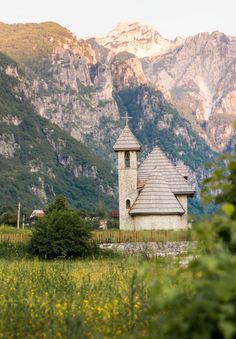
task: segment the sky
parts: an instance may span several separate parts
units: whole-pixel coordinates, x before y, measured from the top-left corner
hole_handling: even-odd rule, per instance
[[[210,32],[218,30],[227,34],[236,36],[236,0],[0,0],[0,21],[6,23],[17,23],[55,21],[67,28],[79,37],[96,36],[100,36],[104,35],[115,27],[118,23],[138,21],[149,25],[156,29],[164,37],[173,39],[177,36],[187,37],[202,32]]]

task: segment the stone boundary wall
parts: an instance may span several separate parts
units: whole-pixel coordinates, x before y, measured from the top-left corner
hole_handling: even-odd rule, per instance
[[[115,243],[106,243],[98,245],[102,249],[107,249],[112,250],[123,253],[129,255],[136,255],[140,254],[149,257],[154,257],[175,256],[187,254],[191,251],[195,249],[197,244],[195,241],[173,241],[171,242],[149,242]]]

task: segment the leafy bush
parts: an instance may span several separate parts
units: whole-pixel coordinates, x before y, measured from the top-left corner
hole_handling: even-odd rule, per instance
[[[236,332],[236,263],[234,257],[225,252],[204,255],[192,263],[189,269],[180,271],[168,276],[163,279],[157,279],[153,285],[150,297],[151,307],[149,311],[149,317],[151,314],[151,333],[150,338],[176,338],[186,339],[193,338],[226,338],[235,338]]]
[[[205,179],[202,191],[202,197],[205,203],[207,204],[211,203],[219,205],[226,202],[231,204],[236,207],[236,155],[225,155],[218,158],[214,163],[210,165],[211,171],[212,169],[212,174],[209,178]],[[236,209],[235,211],[234,217],[236,217]]]
[[[196,338],[208,338],[231,339],[236,338],[236,261],[235,257],[236,247],[236,202],[235,198],[236,180],[236,164],[235,157],[231,157],[225,164],[218,165],[211,178],[205,181],[204,194],[220,205],[220,209],[211,219],[199,222],[195,227],[200,251],[197,258],[186,268],[162,277],[153,278],[150,296],[151,305],[147,316],[151,315],[150,338],[179,338],[183,339]]]
[[[215,204],[220,207],[217,214],[213,216],[210,220],[198,225],[198,229],[201,233],[201,238],[203,237],[204,233],[208,236],[204,239],[212,242],[212,247],[220,241],[223,241],[229,250],[236,253],[236,158],[235,154],[230,156],[222,156],[212,165],[213,171],[212,175],[204,181],[202,192],[203,201],[208,204]],[[206,234],[206,226],[208,230],[207,234]]]
[[[32,236],[30,244],[30,251],[31,253],[40,257],[49,259],[59,257],[84,257],[93,254],[96,249],[95,245],[90,241],[91,235],[90,231],[85,226],[83,221],[77,212],[70,210],[60,210],[58,211],[53,211],[37,221]]]

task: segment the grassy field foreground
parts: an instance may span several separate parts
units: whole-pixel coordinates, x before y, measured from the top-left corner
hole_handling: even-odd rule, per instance
[[[42,261],[35,257],[31,257],[28,251],[28,241],[31,235],[31,230],[16,230],[12,228],[2,226],[0,230],[2,238],[0,242],[0,338],[66,338],[70,339],[77,338],[143,338],[150,337],[151,329],[150,303],[151,299],[149,285],[153,283],[153,278],[164,279],[167,272],[175,272],[178,267],[178,261],[170,258],[147,260],[141,255],[137,257],[126,257],[110,252],[97,252],[96,256],[85,260],[66,260],[59,257],[55,260]],[[112,231],[102,232],[110,242]],[[115,237],[120,239],[123,235],[114,230]],[[129,239],[132,232],[125,232],[125,236]],[[149,236],[151,232],[139,235],[140,236]],[[158,233],[158,238],[163,235]]]
[[[148,326],[145,314],[148,302],[148,291],[146,282],[141,273],[145,265],[142,259],[135,258],[131,259],[116,257],[69,261],[58,260],[50,261],[42,261],[24,258],[24,244],[0,244],[0,337],[6,338],[112,338],[137,334],[145,336]]]

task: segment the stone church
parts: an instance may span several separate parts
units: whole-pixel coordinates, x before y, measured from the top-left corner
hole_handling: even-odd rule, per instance
[[[119,199],[119,211],[120,229],[125,230],[153,230],[182,229],[188,227],[187,217],[188,213],[187,201],[189,196],[193,196],[195,192],[194,188],[188,183],[188,173],[187,168],[183,165],[174,166],[157,145],[148,155],[141,165],[138,168],[137,159],[137,154],[140,150],[140,145],[128,126],[128,119],[126,116],[126,124],[112,149],[118,154]]]

